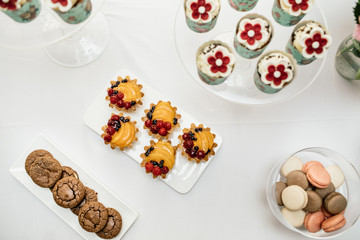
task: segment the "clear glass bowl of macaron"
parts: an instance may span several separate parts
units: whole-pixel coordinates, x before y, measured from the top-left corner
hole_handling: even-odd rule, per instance
[[[346,231],[354,225],[360,216],[360,175],[353,165],[341,155],[329,149],[317,147],[303,149],[297,152],[288,158],[276,164],[272,169],[269,176],[266,189],[267,199],[271,210],[278,221],[291,230],[307,237],[318,239],[332,238],[338,236]]]

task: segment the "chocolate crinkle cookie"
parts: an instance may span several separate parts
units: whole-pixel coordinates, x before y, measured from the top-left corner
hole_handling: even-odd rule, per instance
[[[89,202],[84,205],[80,210],[78,217],[79,223],[83,229],[89,232],[98,232],[104,228],[107,222],[108,217],[108,213],[107,210],[104,205],[99,202]]]
[[[35,161],[36,160],[40,158],[53,158],[52,154],[49,152],[43,149],[39,149],[35,150],[28,155],[25,162],[25,169],[28,175],[30,175],[30,168],[31,166]]]
[[[100,237],[106,239],[110,239],[116,237],[119,233],[122,227],[122,218],[119,212],[116,210],[112,208],[107,208],[108,216],[107,222],[104,228],[98,232],[96,234]]]
[[[83,199],[85,195],[85,188],[83,184],[77,179],[74,177],[67,177],[58,181],[52,191],[55,202],[60,206],[66,208],[70,208],[74,207],[80,203]]]
[[[55,159],[51,157],[47,157],[43,158],[39,158],[32,163],[30,169],[29,174],[33,181],[35,183],[40,186],[45,188],[54,186],[54,185],[61,177],[62,172],[60,163]]]
[[[81,203],[76,206],[70,209],[74,214],[78,215],[80,210],[86,203],[91,202],[96,202],[98,201],[97,194],[93,189],[86,187],[85,188],[85,196]]]
[[[78,173],[75,170],[68,166],[62,166],[62,177],[60,178],[70,177],[74,177],[78,179],[79,179]]]

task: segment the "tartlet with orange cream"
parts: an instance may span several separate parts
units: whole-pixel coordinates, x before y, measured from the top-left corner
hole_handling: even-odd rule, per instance
[[[141,91],[143,85],[137,83],[137,79],[131,80],[129,76],[126,76],[123,80],[123,78],[119,76],[116,81],[111,81],[111,87],[107,89],[107,95],[105,99],[110,102],[108,106],[115,108],[120,111],[121,110],[125,110],[132,111],[136,110],[136,105],[142,105],[141,98],[145,95]]]
[[[182,149],[182,155],[187,156],[188,160],[192,161],[193,160],[199,163],[202,161],[207,161],[211,155],[215,155],[214,149],[218,144],[214,142],[216,135],[211,132],[210,128],[206,128],[201,124],[198,126],[192,123],[190,129],[183,129],[183,134],[178,137],[180,140],[180,144],[177,146]]]
[[[100,136],[104,139],[105,144],[110,144],[111,148],[114,149],[117,147],[121,150],[123,150],[126,148],[131,148],[133,142],[137,141],[136,133],[138,132],[138,128],[136,126],[136,121],[131,121],[131,117],[124,117],[122,113],[118,114],[112,114],[106,126],[103,126],[102,129],[104,133]]]
[[[153,135],[159,139],[163,137],[168,138],[175,128],[180,126],[179,121],[181,115],[177,113],[177,108],[172,106],[170,101],[166,102],[160,100],[156,105],[152,103],[150,106],[150,109],[145,110],[145,116],[141,118],[144,122],[144,129],[148,129],[149,136]]]
[[[166,178],[167,173],[172,169],[175,164],[175,159],[177,147],[171,145],[171,141],[157,140],[159,141],[155,143],[152,139],[150,142],[150,146],[144,146],[145,153],[143,153],[139,156],[144,160],[141,163],[141,167],[145,167],[146,173],[151,173],[153,176],[153,178],[160,176],[163,178]]]

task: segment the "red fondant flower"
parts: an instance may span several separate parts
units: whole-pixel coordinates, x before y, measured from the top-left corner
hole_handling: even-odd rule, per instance
[[[8,10],[15,10],[19,7],[17,7],[18,3],[17,5],[18,0],[10,0],[7,2],[2,1],[4,0],[0,0],[0,8]]]
[[[199,17],[203,20],[207,20],[209,18],[209,14],[206,12],[209,12],[212,8],[211,4],[206,2],[205,0],[198,0],[197,2],[193,2],[190,6],[192,10],[193,11],[192,16],[194,19],[198,19]]]
[[[281,64],[277,66],[271,65],[268,68],[268,72],[266,76],[266,79],[269,81],[273,81],[275,85],[279,85],[283,82],[281,81],[284,80],[288,78],[288,73],[285,72],[285,66],[282,64]]]
[[[305,40],[306,50],[306,51],[308,54],[312,54],[315,52],[316,54],[320,54],[324,51],[324,47],[327,45],[328,41],[326,38],[322,38],[321,34],[320,33],[316,33],[311,39],[311,37]]]
[[[249,23],[245,24],[245,30],[240,33],[240,37],[244,40],[248,40],[246,41],[251,45],[255,44],[255,40],[261,40],[262,36],[261,31],[261,25],[257,23],[254,25],[250,24],[252,23]]]
[[[292,5],[291,7],[294,12],[296,12],[300,9],[304,11],[308,9],[309,6],[308,1],[309,0],[289,0],[288,2]]]
[[[63,6],[69,5],[68,4],[68,0],[51,0],[54,4],[59,3]]]
[[[223,73],[225,73],[226,72],[228,68],[227,66],[230,62],[230,58],[227,56],[223,56],[223,53],[219,51],[215,53],[215,56],[210,56],[207,61],[211,66],[211,70],[213,73],[217,73],[219,71]]]

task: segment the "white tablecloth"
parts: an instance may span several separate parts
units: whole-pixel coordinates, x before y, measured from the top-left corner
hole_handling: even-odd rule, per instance
[[[347,157],[359,171],[360,113],[360,83],[343,80],[335,71],[334,58],[337,47],[343,39],[353,31],[354,21],[352,10],[355,1],[338,1],[318,0],[326,14],[333,41],[325,66],[319,77],[306,91],[285,103],[263,107],[248,107],[227,102],[209,93],[191,78],[181,64],[175,48],[173,29],[175,17],[180,1],[154,0],[107,0],[102,10],[110,23],[111,39],[106,51],[94,62],[81,68],[65,68],[51,61],[41,49],[21,50],[0,49],[0,180],[1,192],[0,196],[1,210],[0,239],[80,239],[82,238],[7,172],[12,164],[28,146],[33,138],[40,132],[45,134],[62,148],[82,166],[138,211],[139,217],[123,239],[302,239],[303,237],[286,229],[274,217],[268,207],[265,194],[265,188],[268,174],[274,163],[303,148],[314,146],[328,147]],[[207,123],[218,131],[224,138],[223,147],[193,189],[186,195],[178,194],[160,181],[152,181],[136,163],[120,151],[110,151],[96,134],[83,124],[82,119],[85,111],[117,70],[122,68],[132,70],[159,91],[170,96],[197,119]],[[353,228],[337,239],[357,239],[360,234],[360,225],[358,221]]]

